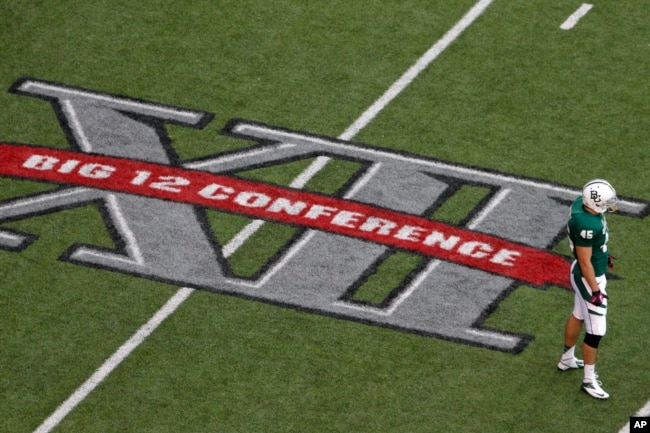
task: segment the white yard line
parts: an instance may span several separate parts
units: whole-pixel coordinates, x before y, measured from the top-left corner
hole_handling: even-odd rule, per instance
[[[591,9],[594,5],[584,3],[570,16],[567,19],[560,27],[561,29],[565,30],[569,30],[573,28],[581,18],[585,16]]]
[[[169,316],[187,299],[194,290],[190,288],[180,288],[152,318],[144,325],[128,340],[65,401],[36,429],[33,433],[48,433],[54,428],[81,402],[138,346]],[[438,41],[412,66],[338,138],[345,140],[350,140],[367,125],[424,70],[434,60],[473,23],[494,0],[480,0]],[[245,241],[249,237],[259,229],[263,223],[253,221],[228,243],[223,249],[225,258],[233,254]],[[303,186],[330,161],[328,157],[319,157],[302,173],[292,182],[291,187],[298,188]]]
[[[474,5],[463,17],[412,66],[378,99],[338,138],[345,140],[350,140],[361,130],[366,126],[423,71],[453,42],[476,20],[494,0],[481,0]]]
[[[170,315],[185,301],[193,291],[193,289],[187,288],[181,288],[166,302],[164,306],[155,313],[148,322],[144,325],[130,338],[110,357],[66,400],[33,432],[36,433],[44,433],[49,432],[61,422],[65,416],[69,413],[82,401],[139,345]]]
[[[414,64],[379,98],[354,122],[337,138],[344,140],[350,140],[364,128],[391,102],[423,71],[454,41],[474,22],[494,0],[481,0],[474,5],[463,17]],[[302,188],[321,170],[325,167],[331,158],[324,156],[319,156],[303,172],[298,175],[289,186],[293,188]],[[234,244],[241,245],[265,224],[257,220],[250,223],[233,238]]]
[[[638,417],[646,417],[650,416],[650,401],[649,401],[633,416]],[[630,425],[629,420],[618,433],[628,433],[632,430],[630,430]]]

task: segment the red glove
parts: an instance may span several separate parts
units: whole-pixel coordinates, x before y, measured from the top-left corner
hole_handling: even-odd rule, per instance
[[[593,292],[590,301],[593,305],[598,306],[602,305],[602,302],[603,304],[605,298],[609,298],[604,294],[600,290],[596,292]]]
[[[612,270],[614,270],[614,260],[617,260],[617,258],[611,255],[608,255],[608,268]]]

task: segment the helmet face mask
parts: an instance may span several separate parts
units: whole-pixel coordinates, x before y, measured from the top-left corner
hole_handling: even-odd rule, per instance
[[[616,206],[617,200],[616,192],[610,183],[602,179],[590,180],[583,188],[582,193],[583,204],[590,209],[600,214],[607,212],[614,212],[619,208]]]

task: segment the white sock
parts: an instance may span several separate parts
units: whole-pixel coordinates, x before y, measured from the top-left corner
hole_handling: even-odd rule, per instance
[[[591,381],[595,380],[595,365],[584,364],[584,380],[587,381]]]
[[[567,360],[574,358],[575,349],[575,345],[574,345],[565,351],[562,356],[562,359]]]

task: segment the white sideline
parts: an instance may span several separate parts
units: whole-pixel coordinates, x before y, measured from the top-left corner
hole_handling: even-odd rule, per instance
[[[640,417],[646,417],[650,416],[650,400],[633,416]],[[630,430],[630,425],[629,420],[618,433],[628,433],[632,430]]]
[[[144,325],[110,357],[67,399],[32,433],[48,433],[54,428],[81,402],[138,346],[169,316],[187,299],[194,290],[190,288],[180,288],[150,320]],[[439,40],[348,128],[338,138],[345,140],[350,140],[367,125],[396,97],[434,60],[473,23],[494,0],[480,0]],[[223,249],[224,256],[229,257],[254,233],[262,226],[263,222],[253,221],[229,242]],[[303,186],[319,171],[328,163],[329,157],[319,157],[302,173],[291,183],[291,187],[298,188]]]

